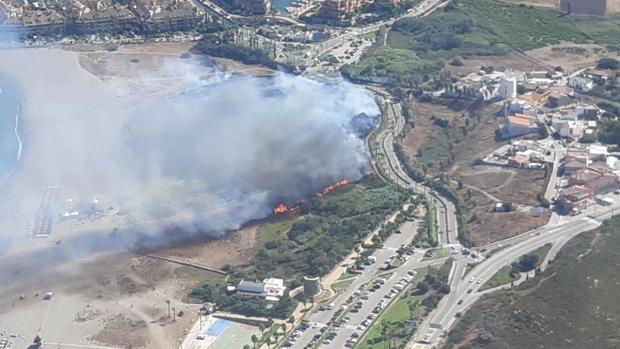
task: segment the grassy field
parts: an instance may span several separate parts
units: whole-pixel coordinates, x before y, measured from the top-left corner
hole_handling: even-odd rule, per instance
[[[510,266],[505,266],[495,273],[492,278],[487,281],[481,288],[480,290],[485,290],[497,287],[503,285],[508,284],[516,279],[512,277],[513,273],[513,268]],[[552,247],[552,244],[547,244],[530,253],[538,257],[538,261],[536,264],[536,268],[538,268],[549,252]]]
[[[386,45],[383,45],[383,34],[376,36],[380,39],[358,64],[346,68],[345,70],[358,76],[384,78],[389,83],[408,87],[435,88],[447,80],[439,73],[454,56],[469,58],[481,56],[504,55],[513,50],[525,51],[562,43],[614,45],[620,44],[620,17],[598,18],[579,16],[564,16],[552,7],[527,6],[508,1],[492,0],[454,0],[451,4],[427,17],[419,18],[404,18],[396,22],[388,33]]]
[[[270,241],[281,239],[291,227],[293,223],[289,217],[282,217],[279,221],[275,222],[264,223],[259,227],[257,232],[260,242],[264,243]]]
[[[515,280],[515,279],[511,277],[512,273],[512,266],[505,266],[495,273],[492,278],[487,281],[480,289],[482,291],[504,285],[509,283]]]
[[[410,338],[415,328],[410,326],[409,322],[422,319],[431,309],[425,305],[425,299],[435,297],[437,291],[431,291],[424,293],[417,292],[415,285],[424,279],[431,270],[445,282],[452,263],[447,262],[441,266],[439,270],[431,269],[417,269],[418,273],[411,283],[412,287],[402,292],[379,316],[373,324],[362,337],[355,349],[384,349],[387,344],[387,340],[382,332],[384,327],[390,325],[394,331],[392,347],[397,347],[404,344]]]
[[[341,280],[333,283],[331,287],[335,292],[339,292],[344,290],[348,288],[355,280],[353,279],[350,279],[346,280]]]
[[[499,292],[483,298],[467,312],[449,335],[446,348],[546,348],[550,349],[581,348],[617,349],[620,344],[620,303],[616,297],[620,292],[618,278],[618,267],[620,260],[620,218],[616,218],[607,221],[600,227],[590,232],[584,233],[569,241],[560,251],[556,259],[542,275],[528,281],[513,290]],[[537,254],[543,255],[545,250],[540,250]]]

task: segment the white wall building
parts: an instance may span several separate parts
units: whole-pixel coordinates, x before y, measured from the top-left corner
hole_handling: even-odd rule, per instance
[[[513,76],[508,76],[501,79],[499,89],[499,94],[502,99],[509,99],[516,98],[517,94],[517,79]]]
[[[266,297],[274,297],[278,298],[283,296],[286,289],[283,279],[275,278],[268,278],[263,280],[264,288],[266,293]]]
[[[593,86],[593,84],[592,80],[580,77],[575,77],[573,78],[569,78],[568,83],[569,87],[582,91],[586,92],[592,90]]]

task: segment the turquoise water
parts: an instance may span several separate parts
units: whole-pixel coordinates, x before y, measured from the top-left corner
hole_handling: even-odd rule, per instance
[[[0,94],[0,186],[2,184],[14,168],[18,160],[18,154],[20,151],[20,142],[16,136],[16,117],[20,110],[20,102],[16,84],[6,76],[0,75],[0,88],[2,92]]]

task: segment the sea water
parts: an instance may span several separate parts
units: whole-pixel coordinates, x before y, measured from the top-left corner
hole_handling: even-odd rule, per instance
[[[0,74],[0,187],[5,183],[12,173],[21,156],[22,146],[22,142],[19,128],[20,118],[20,102],[19,95],[16,83],[7,77]]]

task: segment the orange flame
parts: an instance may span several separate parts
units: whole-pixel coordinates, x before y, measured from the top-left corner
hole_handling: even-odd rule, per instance
[[[347,179],[343,179],[343,180],[337,182],[331,185],[324,188],[322,192],[317,193],[317,196],[321,197],[338,188],[341,187],[345,186],[349,184],[349,182]]]
[[[289,209],[287,205],[283,203],[280,203],[279,205],[275,207],[273,211],[275,215],[285,214],[285,213],[289,211]]]

